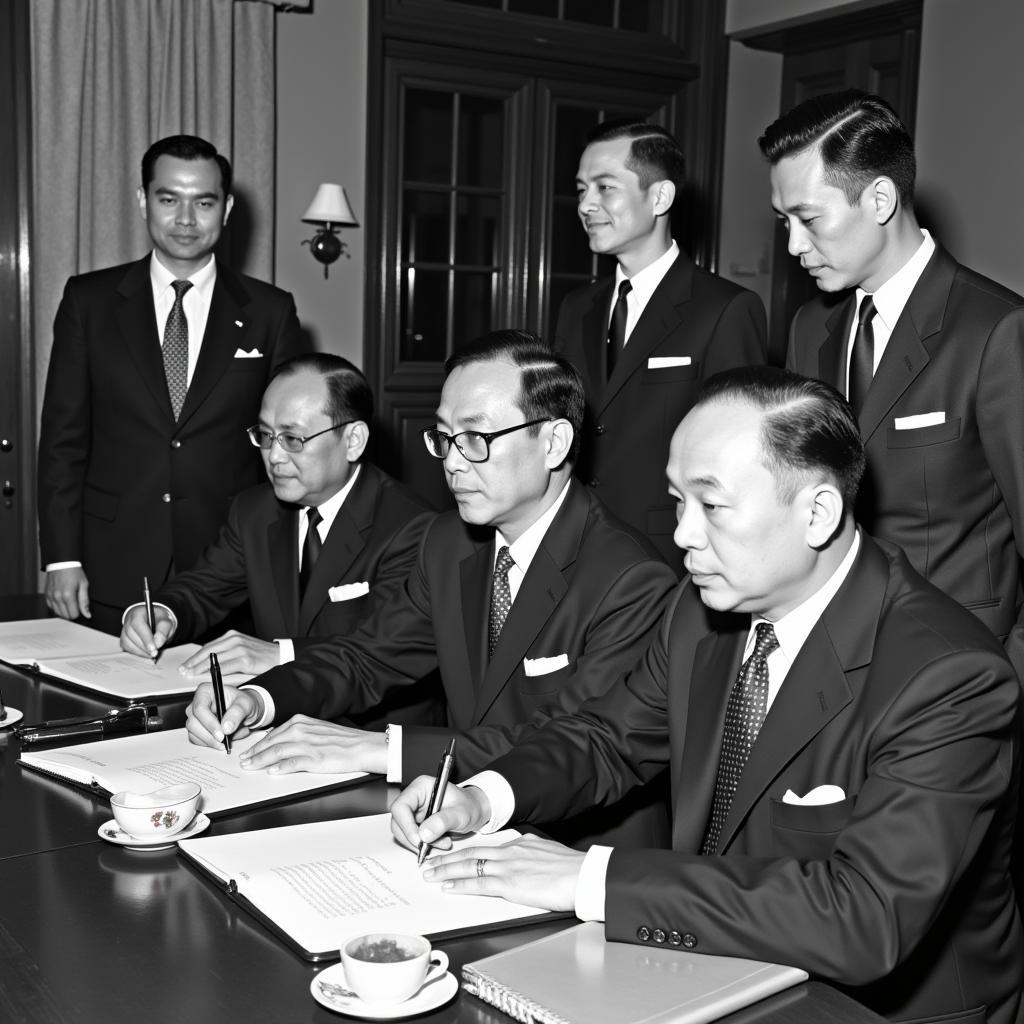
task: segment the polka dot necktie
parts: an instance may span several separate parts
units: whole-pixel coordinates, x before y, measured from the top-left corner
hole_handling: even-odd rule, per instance
[[[515,564],[507,546],[502,546],[498,552],[493,575],[488,631],[488,646],[489,658],[493,656],[505,621],[511,606],[511,597],[507,571]]]
[[[757,624],[754,651],[742,666],[737,680],[730,694],[726,710],[723,740],[718,766],[712,811],[701,851],[703,856],[717,853],[721,832],[750,752],[763,723],[767,711],[768,679],[767,656],[779,646],[772,623],[762,622]]]
[[[872,322],[876,312],[873,297],[865,294],[858,311],[857,326],[853,339],[849,373],[848,398],[855,414],[859,415],[874,375],[874,336]]]
[[[307,530],[303,545],[302,559],[299,576],[299,587],[300,601],[304,595],[322,546],[319,532],[317,528],[322,519],[320,512],[316,507],[307,508]]]
[[[188,388],[188,353],[189,345],[188,324],[183,308],[183,297],[192,286],[192,282],[185,280],[171,282],[176,295],[165,325],[162,350],[167,385],[175,420],[179,417]]]
[[[612,313],[609,327],[606,350],[606,368],[607,378],[611,376],[614,370],[618,356],[624,348],[626,337],[626,325],[628,314],[628,296],[632,286],[628,280],[624,280],[619,284],[618,297]]]

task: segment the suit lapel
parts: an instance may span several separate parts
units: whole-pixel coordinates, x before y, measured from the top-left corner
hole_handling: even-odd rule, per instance
[[[476,551],[460,562],[460,591],[464,632],[464,641],[468,667],[468,679],[471,685],[483,677],[487,669],[487,629],[490,600],[490,585],[494,556],[494,544],[493,540],[480,544]]]
[[[279,516],[267,526],[267,537],[273,590],[279,603],[281,619],[287,626],[286,636],[298,636],[298,545],[297,538],[299,510],[294,506],[281,504]]]
[[[848,298],[838,304],[826,321],[828,333],[818,352],[818,378],[829,383],[842,393],[846,393],[847,378],[845,357],[856,303],[856,296],[853,292]]]
[[[605,355],[607,340],[609,311],[614,284],[614,278],[594,290],[590,307],[583,314],[580,327],[586,365],[580,368],[589,378],[586,390],[587,394],[595,397],[595,406],[603,404],[603,396],[607,387],[605,363]],[[587,339],[595,339],[594,344],[588,344]]]
[[[130,266],[118,286],[117,293],[120,301],[115,311],[115,318],[120,330],[120,341],[126,354],[126,361],[135,367],[144,385],[150,393],[154,406],[173,424],[173,416],[167,387],[160,342],[156,328],[156,318],[149,272],[149,256]]]

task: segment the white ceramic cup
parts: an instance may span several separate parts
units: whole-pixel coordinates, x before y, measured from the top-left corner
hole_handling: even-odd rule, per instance
[[[112,796],[110,802],[115,819],[122,830],[134,838],[145,840],[157,840],[172,836],[184,830],[194,819],[201,794],[201,787],[195,783],[184,783],[165,787],[148,793],[118,792]]]
[[[426,982],[438,978],[448,970],[448,957],[443,951],[431,949],[429,941],[421,936],[389,932],[364,934],[350,939],[340,948],[347,984],[364,1002],[381,1004],[402,1002],[414,996]]]

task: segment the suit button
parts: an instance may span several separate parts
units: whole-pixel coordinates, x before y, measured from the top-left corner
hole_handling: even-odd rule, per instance
[[[170,503],[172,499],[170,493],[165,493],[160,496],[163,503]]]
[[[594,488],[600,486],[600,479],[594,478],[589,481],[589,487]]]
[[[604,435],[606,428],[602,425],[597,425],[594,432],[598,435]]]
[[[691,933],[685,933],[682,937],[682,943],[685,948],[692,949],[697,946],[697,937]]]
[[[678,931],[672,930],[669,935],[669,941],[671,945],[675,946],[679,946],[682,941],[682,937]]]
[[[666,936],[665,932],[661,928],[656,928],[653,933],[653,938],[656,943],[662,944],[665,942]]]
[[[637,931],[637,937],[641,942],[645,942],[649,941],[651,934],[647,926],[640,926]]]
[[[171,448],[177,449],[181,447],[181,443],[178,439],[171,440]]]

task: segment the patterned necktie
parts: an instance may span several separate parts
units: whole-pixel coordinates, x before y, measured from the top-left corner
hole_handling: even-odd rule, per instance
[[[189,343],[188,324],[183,308],[183,296],[193,286],[189,280],[172,281],[175,298],[165,325],[162,350],[167,385],[175,420],[179,417],[188,388],[188,353]]]
[[[737,680],[730,694],[726,710],[723,740],[718,766],[712,811],[701,851],[702,856],[717,853],[720,835],[748,757],[766,716],[768,689],[767,656],[779,646],[771,623],[761,622],[756,625],[756,638],[754,651],[742,666]]]
[[[871,322],[876,313],[872,295],[865,295],[858,310],[857,327],[853,339],[849,375],[848,398],[855,414],[859,415],[874,374],[874,336]]]
[[[321,550],[322,544],[317,526],[323,520],[318,508],[309,508],[306,513],[307,517],[307,529],[303,546],[302,559],[299,576],[299,585],[300,601],[302,600]]]
[[[488,646],[489,658],[493,656],[497,644],[511,605],[511,597],[507,571],[515,564],[507,546],[502,546],[498,552],[493,575],[488,630]]]
[[[606,372],[608,379],[612,375],[618,356],[624,347],[626,338],[626,325],[628,313],[628,296],[632,286],[628,280],[624,280],[619,284],[618,297],[613,310],[609,326],[606,350]]]

